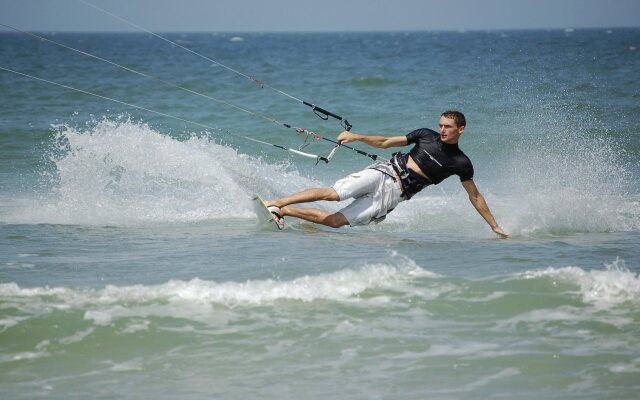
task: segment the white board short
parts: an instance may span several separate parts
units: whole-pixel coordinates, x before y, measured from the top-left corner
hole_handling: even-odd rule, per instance
[[[393,169],[388,163],[377,163],[361,171],[352,174],[337,181],[332,187],[337,193],[341,201],[350,198],[356,199],[340,211],[348,221],[350,226],[367,225],[372,222],[377,223],[382,221],[390,211],[394,209],[402,200],[400,187]]]

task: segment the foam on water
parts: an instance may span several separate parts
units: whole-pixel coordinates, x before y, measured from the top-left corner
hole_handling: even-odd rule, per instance
[[[613,374],[637,373],[638,363],[636,333],[639,276],[629,273],[619,259],[603,270],[588,271],[575,267],[552,268],[477,280],[436,275],[399,256],[394,261],[299,277],[284,281],[269,279],[240,282],[218,282],[195,279],[188,281],[173,280],[159,285],[109,286],[97,289],[66,287],[21,287],[13,283],[0,285],[0,333],[9,345],[0,352],[0,369],[30,363],[44,369],[69,357],[83,360],[82,368],[67,368],[63,376],[78,377],[91,368],[98,380],[113,381],[111,373],[140,372],[143,379],[150,372],[164,376],[162,365],[172,365],[166,376],[180,370],[188,374],[201,374],[206,383],[216,376],[222,386],[228,375],[244,380],[247,373],[262,382],[277,376],[291,377],[290,382],[299,382],[313,373],[363,371],[367,384],[392,375],[407,376],[408,385],[423,381],[427,367],[436,383],[429,385],[434,394],[474,392],[483,388],[493,392],[492,385],[517,380],[542,364],[555,375],[569,368],[599,368]],[[464,375],[464,385],[436,385],[452,372]],[[473,373],[468,366],[482,369],[483,373]],[[309,359],[315,360],[312,370],[307,369]],[[582,384],[571,377],[567,384]]]
[[[24,300],[28,310],[35,311],[41,306],[48,309],[84,308],[90,306],[108,306],[124,304],[174,303],[200,305],[218,304],[231,307],[242,305],[249,306],[268,304],[283,300],[291,300],[307,302],[322,300],[344,301],[351,299],[369,289],[376,288],[391,288],[417,277],[435,277],[436,275],[419,267],[412,260],[401,258],[396,265],[384,264],[367,265],[359,269],[348,269],[311,276],[304,276],[288,281],[281,281],[272,279],[240,282],[217,282],[195,279],[189,281],[173,280],[160,285],[107,286],[101,289],[58,287],[54,288],[46,287],[22,288],[14,283],[0,284],[0,299]],[[101,311],[90,311],[86,317],[102,324],[110,322],[110,316]],[[4,326],[11,326],[16,321],[6,320]]]
[[[172,315],[177,307],[183,317],[191,307],[196,315],[215,304],[227,307],[249,307],[269,305],[282,301],[311,302],[325,300],[354,304],[360,301],[372,307],[383,307],[387,304],[397,304],[412,298],[430,301],[437,299],[476,304],[510,301],[507,297],[514,293],[509,282],[526,282],[533,279],[551,279],[548,289],[568,298],[577,296],[587,305],[594,305],[597,309],[614,308],[625,303],[636,304],[640,302],[640,277],[626,269],[623,260],[617,259],[603,270],[586,271],[577,267],[549,268],[498,278],[491,278],[492,289],[483,288],[482,282],[462,281],[440,276],[421,268],[411,259],[399,257],[392,264],[371,264],[355,269],[346,269],[283,281],[271,279],[240,282],[215,282],[196,278],[188,281],[173,280],[157,285],[107,286],[101,289],[62,287],[21,287],[14,283],[0,283],[0,302],[12,304],[27,314],[74,309],[88,310],[84,316],[99,325],[110,324],[114,315],[127,315],[132,307],[147,312],[153,309],[163,315]],[[531,318],[589,319],[591,315],[576,315],[570,310],[560,308],[553,310],[534,310]],[[20,323],[22,319],[12,316],[0,320],[0,327],[6,329]],[[372,297],[360,295],[371,289],[393,290],[394,294],[378,293]],[[562,283],[562,287],[556,288],[557,283]]]
[[[640,275],[632,272],[625,266],[624,260],[616,259],[613,263],[607,264],[605,270],[596,270],[586,271],[578,267],[551,268],[535,271],[528,272],[524,275],[528,278],[547,277],[567,283],[576,284],[579,286],[580,294],[584,302],[602,306],[608,306],[628,302],[635,304],[640,303]]]

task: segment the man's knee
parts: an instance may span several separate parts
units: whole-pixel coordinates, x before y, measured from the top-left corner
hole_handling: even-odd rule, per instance
[[[338,213],[340,212],[329,215],[325,220],[325,224],[328,226],[335,228],[339,228],[343,226],[348,225],[349,223],[345,216],[341,213]]]
[[[322,189],[324,194],[323,199],[327,201],[340,201],[340,197],[336,191],[333,187],[330,187]]]

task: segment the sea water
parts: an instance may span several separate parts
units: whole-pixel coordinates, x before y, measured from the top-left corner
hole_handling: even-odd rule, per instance
[[[17,32],[0,34],[0,66],[205,125],[195,125],[6,72],[0,74],[0,398],[37,398],[296,399],[475,399],[480,398],[635,399],[640,389],[640,120],[640,29],[373,33],[167,34],[167,38],[299,98],[346,117],[357,133],[401,135],[421,127],[437,129],[439,114],[448,108],[464,111],[468,124],[459,144],[475,164],[474,180],[498,221],[513,237],[500,241],[475,211],[456,177],[428,188],[393,211],[381,225],[334,230],[286,218],[287,229],[277,232],[256,226],[250,200],[253,192],[270,199],[306,188],[331,185],[336,179],[367,166],[372,160],[342,148],[328,165],[244,139],[241,135],[326,156],[333,144],[305,137],[268,121]],[[342,129],[336,120],[321,121],[304,105],[147,34],[57,34],[47,38],[333,139]],[[387,158],[392,153],[354,142],[353,146]],[[336,211],[346,204],[319,202],[316,206]]]

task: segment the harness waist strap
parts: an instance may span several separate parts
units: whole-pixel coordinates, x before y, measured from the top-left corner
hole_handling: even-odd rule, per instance
[[[426,179],[407,167],[406,162],[406,156],[399,152],[393,154],[390,162],[397,175],[400,177],[403,191],[402,196],[409,200],[414,195],[423,189],[423,188],[432,184],[432,182]]]

